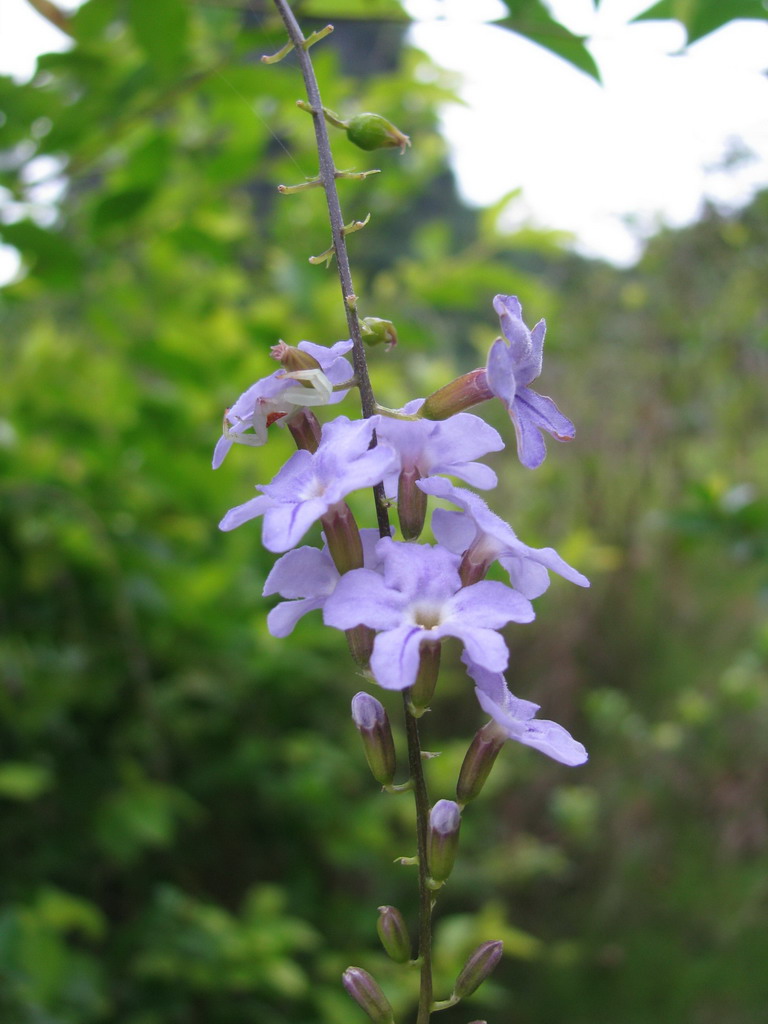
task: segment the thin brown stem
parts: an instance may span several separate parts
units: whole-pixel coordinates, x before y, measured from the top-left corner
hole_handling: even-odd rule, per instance
[[[273,0],[284,23],[290,39],[293,43],[303,76],[307,97],[312,110],[319,164],[319,175],[326,197],[333,244],[337,265],[349,335],[353,342],[353,363],[360,393],[363,416],[368,418],[376,413],[376,403],[369,375],[360,325],[356,310],[356,302],[344,232],[344,224],[336,184],[337,170],[334,163],[319,89],[310,54],[305,45],[306,39],[289,5],[287,0]],[[382,485],[378,485],[374,490],[377,519],[381,536],[390,536],[390,528],[385,497]]]
[[[427,840],[429,813],[429,800],[423,768],[418,722],[409,710],[407,691],[403,692],[403,702],[406,726],[410,777],[413,787],[416,811],[419,882],[419,913],[418,954],[420,962],[420,991],[416,1024],[429,1024],[433,993],[432,966],[432,935],[431,922],[433,895],[428,883]]]
[[[73,32],[69,15],[50,0],[28,0],[28,3],[44,18],[57,28],[68,35],[73,37]]]

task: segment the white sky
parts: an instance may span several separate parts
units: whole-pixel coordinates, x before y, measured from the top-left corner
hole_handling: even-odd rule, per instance
[[[684,56],[678,53],[686,37],[678,23],[627,24],[629,18],[650,5],[651,0],[603,0],[597,13],[591,0],[548,0],[552,11],[574,32],[590,36],[590,48],[604,77],[602,87],[539,47],[483,22],[504,10],[496,0],[408,0],[408,8],[421,21],[413,30],[413,40],[439,63],[462,74],[460,92],[467,106],[451,106],[442,114],[462,192],[468,201],[485,205],[520,187],[523,196],[511,201],[506,216],[510,224],[530,223],[572,232],[579,251],[628,265],[640,254],[640,240],[661,224],[681,225],[695,218],[706,198],[730,206],[746,202],[768,179],[768,22],[737,22],[694,44]],[[27,6],[26,0],[0,0],[0,73],[29,77],[38,53],[65,48],[68,40]],[[0,249],[0,281],[8,279],[18,265],[12,251]],[[741,150],[752,156],[727,172],[721,168],[726,157]],[[79,0],[59,0],[62,7],[76,7]]]

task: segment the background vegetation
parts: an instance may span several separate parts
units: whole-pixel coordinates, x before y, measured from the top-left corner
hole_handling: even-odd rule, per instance
[[[273,559],[260,549],[257,525],[223,536],[215,527],[223,512],[270,478],[292,448],[279,430],[264,450],[237,448],[216,474],[208,468],[223,409],[254,379],[271,371],[267,348],[279,338],[333,343],[344,331],[336,277],[305,262],[329,244],[321,193],[281,198],[273,186],[315,173],[310,120],[293,106],[301,85],[293,62],[265,68],[257,56],[280,48],[283,35],[265,7],[89,0],[74,19],[75,49],[45,56],[28,86],[0,80],[6,202],[2,238],[23,253],[24,273],[0,295],[4,325],[0,419],[0,891],[0,1021],[19,1024],[353,1024],[363,1016],[340,989],[339,974],[351,962],[374,970],[405,1017],[414,992],[376,946],[375,906],[386,901],[412,913],[415,884],[392,857],[411,852],[409,799],[381,797],[367,773],[347,709],[358,684],[339,636],[306,619],[287,642],[268,636],[261,587]],[[530,544],[552,544],[594,580],[588,593],[555,581],[531,627],[510,632],[513,689],[570,728],[592,753],[585,769],[565,770],[527,749],[506,749],[483,801],[467,815],[462,857],[437,917],[438,990],[447,989],[468,947],[501,936],[507,956],[472,1004],[444,1013],[445,1024],[485,1015],[501,1024],[757,1024],[765,1019],[768,891],[768,632],[766,628],[768,305],[768,192],[738,216],[709,211],[698,226],[656,237],[638,267],[624,271],[568,255],[553,235],[503,232],[497,210],[470,212],[456,201],[435,114],[449,90],[440,71],[406,45],[398,6],[348,4],[315,2],[303,11],[337,22],[336,34],[313,51],[327,103],[344,114],[379,109],[414,137],[408,155],[360,153],[338,135],[337,164],[385,171],[342,192],[346,215],[374,219],[350,244],[362,313],[394,319],[402,342],[392,354],[372,354],[380,398],[393,406],[479,364],[498,328],[489,303],[497,291],[519,294],[529,320],[548,318],[546,386],[579,427],[576,443],[555,448],[536,475],[504,461],[494,502]],[[484,721],[460,670],[447,673],[424,739],[445,753],[428,768],[434,797],[448,796],[471,732]],[[550,34],[538,3],[510,4],[509,28],[545,36],[589,72],[581,42]],[[46,180],[64,185],[56,214],[39,202]],[[727,19],[704,2],[687,6],[690,17]]]

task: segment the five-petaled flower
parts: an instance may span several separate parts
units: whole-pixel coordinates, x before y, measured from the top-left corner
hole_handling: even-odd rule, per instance
[[[377,546],[377,555],[382,561],[382,574],[365,568],[353,570],[342,577],[324,608],[324,622],[336,628],[345,630],[363,624],[377,631],[370,667],[377,682],[385,689],[402,690],[413,685],[418,672],[421,644],[453,636],[460,640],[474,661],[490,671],[502,671],[508,663],[508,649],[498,630],[510,622],[527,623],[535,617],[530,601],[500,582],[482,581],[463,588],[458,571],[460,558],[440,546],[399,542],[384,537]]]
[[[258,486],[261,494],[245,503],[230,510],[219,523],[220,529],[227,531],[263,514],[262,542],[267,549],[274,552],[284,552],[295,546],[314,523],[340,502],[352,491],[380,483],[396,462],[396,455],[389,446],[381,444],[369,449],[374,427],[372,420],[351,421],[343,415],[323,427],[319,447],[315,453],[302,450],[296,451],[269,484]]]

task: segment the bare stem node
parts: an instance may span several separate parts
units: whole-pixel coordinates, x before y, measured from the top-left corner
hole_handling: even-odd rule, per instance
[[[290,40],[278,51],[272,55],[262,55],[261,62],[265,64],[273,64],[277,63],[286,57],[294,48],[294,43]]]
[[[328,23],[324,28],[314,32],[302,42],[302,47],[306,52],[312,46],[326,37],[334,31],[334,26]]]

